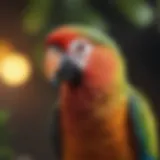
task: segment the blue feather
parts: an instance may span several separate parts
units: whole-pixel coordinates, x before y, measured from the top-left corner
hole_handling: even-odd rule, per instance
[[[139,152],[138,159],[139,160],[155,160],[155,158],[148,153],[147,150],[146,146],[145,131],[144,132],[143,127],[141,123],[140,123],[141,113],[140,114],[139,109],[140,105],[139,100],[136,96],[132,95],[130,97],[130,102],[129,106],[130,108],[129,113],[130,111],[131,118],[133,125],[133,129],[135,134],[138,141]]]

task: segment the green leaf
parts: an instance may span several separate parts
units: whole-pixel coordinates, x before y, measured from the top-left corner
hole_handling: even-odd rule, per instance
[[[52,6],[53,8],[53,1],[51,0],[31,0],[30,3],[30,5],[25,12],[23,21],[23,25],[24,31],[31,35],[35,35],[39,33],[46,25],[46,23],[48,20],[50,16],[49,16],[51,9]]]
[[[13,160],[13,156],[14,154],[12,150],[10,148],[6,147],[0,147],[0,160]]]
[[[7,125],[9,117],[9,113],[6,111],[0,111],[0,147],[4,146],[8,146],[10,142],[9,141],[9,136],[10,136]]]
[[[7,120],[8,121],[10,114],[6,111],[0,111],[0,125],[2,125],[6,124]]]
[[[145,27],[151,24],[154,18],[154,10],[143,0],[129,0],[131,1],[125,0],[119,0],[119,1],[117,0],[117,7],[126,17],[126,18],[136,26],[139,27]]]
[[[13,152],[12,148],[11,150],[10,138],[11,134],[9,133],[8,126],[7,127],[8,120],[10,115],[9,112],[5,111],[1,110],[3,111],[0,111],[0,160],[12,160]]]
[[[39,69],[40,67],[40,70],[42,70],[42,66],[44,54],[43,51],[44,51],[43,46],[43,41],[41,40],[36,44],[38,45],[35,45],[33,56],[34,60],[35,58],[35,62],[37,65]]]

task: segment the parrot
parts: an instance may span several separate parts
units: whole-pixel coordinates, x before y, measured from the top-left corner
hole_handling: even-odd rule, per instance
[[[51,145],[55,155],[58,160],[158,160],[159,145],[158,143],[157,122],[156,117],[147,98],[135,87],[131,84],[127,75],[127,71],[126,62],[119,47],[109,34],[105,34],[101,31],[91,26],[67,24],[58,27],[52,30],[46,37],[44,44],[45,48],[44,55],[44,60],[43,64],[45,77],[52,86],[57,92],[58,96],[56,105],[52,113],[52,120],[50,128],[51,138]]]

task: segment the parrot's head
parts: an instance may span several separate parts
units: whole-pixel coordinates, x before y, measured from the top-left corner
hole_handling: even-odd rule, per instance
[[[46,41],[46,48],[44,62],[44,66],[46,77],[51,81],[53,85],[65,84],[73,88],[85,86],[97,89],[112,88],[116,87],[124,82],[125,72],[123,62],[123,60],[119,54],[117,48],[113,45],[112,41],[108,38],[102,33],[94,29],[88,27],[74,26],[64,26],[54,30],[48,35]]]

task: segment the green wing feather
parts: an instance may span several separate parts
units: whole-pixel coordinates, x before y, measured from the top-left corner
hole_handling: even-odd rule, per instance
[[[132,94],[134,98],[132,104],[133,104],[131,112],[132,117],[134,126],[134,130],[136,134],[138,140],[141,153],[140,156],[141,157],[140,160],[157,160],[159,155],[158,144],[158,133],[157,128],[156,119],[151,109],[149,104],[145,98],[135,90],[133,91],[132,89]]]

